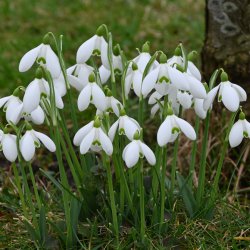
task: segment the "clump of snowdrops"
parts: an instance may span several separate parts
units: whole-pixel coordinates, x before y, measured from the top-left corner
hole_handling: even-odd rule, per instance
[[[246,120],[240,104],[247,99],[246,93],[240,86],[230,82],[226,73],[221,69],[215,70],[208,84],[202,81],[201,74],[193,62],[196,52],[185,53],[182,43],[178,45],[172,57],[168,58],[163,51],[150,52],[150,46],[147,41],[134,59],[128,60],[118,44],[113,46],[112,36],[105,25],[101,25],[94,35],[79,47],[76,54],[76,64],[67,68],[63,57],[62,36],[57,40],[52,33],[45,34],[41,44],[27,52],[22,58],[19,65],[19,72],[25,72],[32,68],[36,68],[36,73],[29,84],[16,88],[11,95],[0,99],[0,106],[6,114],[6,125],[1,124],[1,146],[4,156],[11,162],[23,212],[23,219],[37,247],[46,247],[48,235],[47,229],[48,221],[54,227],[63,246],[68,249],[82,243],[78,226],[80,222],[94,223],[95,214],[101,213],[113,235],[117,245],[125,223],[133,230],[136,239],[143,243],[147,241],[148,227],[166,236],[168,222],[166,218],[166,212],[172,213],[177,199],[182,197],[186,212],[191,218],[212,216],[218,192],[218,185],[224,160],[229,146],[237,147],[245,137],[250,137],[250,123]],[[40,165],[40,171],[52,182],[62,195],[62,209],[64,213],[64,226],[62,230],[46,216],[46,204],[50,198],[45,197],[35,180],[32,163],[36,150],[43,145],[50,151],[56,154],[60,177],[56,178]],[[231,112],[213,182],[208,186],[205,176],[209,125],[212,107],[217,94],[217,101],[222,103],[226,109]],[[177,159],[178,155],[180,134],[184,134],[189,139],[193,141],[189,167],[189,175],[185,177],[178,173]],[[96,170],[104,172],[102,181],[90,184],[101,188],[102,201],[94,197],[94,203],[100,203],[96,210],[92,210],[88,185],[88,179]],[[145,122],[149,116],[160,123],[154,145],[146,145],[143,136],[148,129]],[[197,140],[201,123],[204,128],[201,154],[197,162]],[[196,116],[194,127],[185,120],[186,110],[194,109]],[[85,114],[92,105],[92,121],[85,121]],[[193,173],[198,170],[198,187],[193,186]],[[38,124],[49,131],[50,137],[38,131]],[[69,132],[66,122],[69,118],[74,125]],[[145,189],[145,178],[150,176],[150,187]],[[131,109],[136,101],[138,105],[138,115]],[[68,167],[73,178],[73,183],[69,182]],[[65,105],[70,110],[70,114],[64,112]],[[77,101],[73,98],[74,92],[78,93]],[[151,113],[146,113],[150,105]],[[167,159],[172,159],[169,165]],[[165,172],[170,172],[168,178]]]

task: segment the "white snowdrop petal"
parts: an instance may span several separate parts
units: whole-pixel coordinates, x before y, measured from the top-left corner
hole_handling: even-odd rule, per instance
[[[117,120],[110,128],[108,134],[109,137],[111,141],[113,141],[117,130],[119,124],[119,120]]]
[[[78,109],[81,111],[83,111],[88,108],[90,102],[91,94],[91,86],[88,84],[87,86],[83,88],[78,97]]]
[[[143,73],[148,63],[151,58],[150,54],[145,52],[142,52],[136,59],[135,61],[137,65],[139,70]]]
[[[243,138],[243,127],[242,120],[238,120],[233,126],[230,132],[229,137],[229,141],[230,145],[232,148],[237,146],[242,142]]]
[[[149,164],[151,165],[155,165],[156,161],[156,158],[152,150],[145,144],[141,142],[140,141],[140,146],[143,154],[146,158]]]
[[[46,66],[47,68],[50,72],[53,78],[55,78],[59,77],[60,73],[61,73],[61,69],[58,57],[57,56],[53,50],[51,49],[50,45],[47,45],[46,58]]]
[[[152,119],[160,108],[159,104],[157,102],[151,109],[151,117]]]
[[[189,109],[191,107],[192,103],[192,96],[186,92],[182,93],[184,92],[178,91],[177,95],[177,99],[181,105],[182,105],[184,109]]]
[[[59,94],[59,93],[55,91],[55,99],[56,107],[59,109],[63,109],[64,108],[64,104],[62,98]]]
[[[26,89],[23,99],[24,111],[25,112],[29,114],[37,108],[40,102],[40,97],[41,93],[39,84],[39,80],[37,79],[36,79],[30,83]]]
[[[99,137],[101,145],[103,149],[107,155],[112,155],[113,151],[113,147],[112,143],[107,135],[103,132],[101,128],[99,128]]]
[[[144,96],[144,98],[151,92],[154,87],[154,86],[157,81],[158,76],[159,72],[159,68],[155,68],[157,69],[152,70],[144,79],[142,83],[142,87],[141,91],[143,96]]]
[[[95,135],[95,130],[97,129],[93,128],[83,139],[80,145],[80,153],[83,154],[87,153],[91,146],[93,142]]]
[[[175,68],[169,67],[168,68],[168,72],[171,83],[177,88],[183,90],[189,90],[189,85],[187,80],[184,74]]]
[[[125,118],[124,116],[124,127],[125,133],[129,140],[133,140],[133,137],[136,132],[136,131],[140,132],[140,127],[138,127],[138,124],[133,121],[133,120],[126,116]]]
[[[111,105],[113,112],[117,115],[115,116],[119,117],[120,113],[118,106],[121,108],[123,108],[123,106],[118,100],[113,97],[111,97]]]
[[[86,85],[87,84],[82,82],[84,81],[82,81],[78,78],[72,75],[68,75],[68,79],[71,86],[75,88],[76,90],[81,91]]]
[[[74,145],[79,146],[84,137],[90,132],[93,127],[94,122],[92,121],[90,122],[80,129],[78,130],[74,137],[73,141]]]
[[[56,147],[54,142],[46,135],[44,134],[33,130],[33,131],[35,135],[43,144],[50,152],[54,152],[56,151]]]
[[[155,92],[149,97],[149,98],[148,104],[151,104],[149,105],[154,104],[158,102],[155,100],[160,100],[161,99],[163,95],[159,94],[161,93]]]
[[[91,56],[93,52],[97,35],[95,35],[89,39],[82,44],[79,48],[77,52],[76,59],[77,63],[85,63]]]
[[[66,85],[63,75],[61,73],[60,77],[53,79],[55,90],[61,97],[65,96],[66,92],[67,92]]]
[[[188,62],[188,69],[193,76],[199,81],[201,81],[201,74],[200,72],[193,62],[189,61]]]
[[[104,93],[100,87],[95,83],[92,83],[92,95],[93,99],[92,101],[93,103],[99,110],[104,111],[106,108],[106,98]]]
[[[161,147],[167,144],[170,140],[172,132],[172,127],[170,117],[168,116],[165,120],[160,126],[157,133],[157,141],[160,147],[161,145]]]
[[[102,65],[102,66],[99,67],[99,72],[102,85],[103,84],[105,84],[108,80],[111,74],[110,70],[106,68]]]
[[[11,161],[9,162],[14,162],[16,159],[18,154],[17,149],[16,140],[16,136],[13,136],[9,134],[5,134],[4,136],[3,134],[2,145],[3,153],[7,160]]]
[[[218,85],[208,92],[206,99],[204,101],[203,107],[206,111],[211,108],[212,105],[214,101],[216,95],[220,86],[221,85]]]
[[[243,128],[246,133],[247,131],[248,137],[249,139],[250,137],[250,124],[246,119],[244,120],[243,121]]]
[[[205,99],[207,95],[206,92],[206,90],[203,84],[194,77],[191,76],[186,73],[185,76],[186,76],[188,81],[191,94],[196,98]]]
[[[33,136],[31,135],[31,131],[26,131],[26,132],[22,138],[21,137],[20,144],[20,150],[22,155],[25,160],[25,161],[29,161],[34,157],[35,151],[35,146]]]
[[[124,89],[125,93],[125,97],[128,98],[128,95],[130,91],[132,84],[133,73],[134,75],[133,71],[132,73],[126,75],[125,80]]]
[[[138,69],[135,73],[134,71],[134,75],[132,81],[133,79],[133,88],[135,93],[139,98],[141,94],[142,80],[142,74]]]
[[[127,167],[130,168],[134,166],[135,166],[139,159],[139,146],[137,142],[136,141],[132,141],[128,146],[126,149],[126,151],[124,155],[125,162]]]
[[[30,115],[31,115],[31,119],[33,123],[37,125],[41,125],[44,122],[45,118],[45,114],[43,110],[39,105],[34,111],[32,111]]]
[[[7,108],[6,113],[6,119],[9,123],[10,121],[16,125],[19,121],[21,118],[23,109],[23,105],[22,103],[17,101],[14,101],[10,103]]]
[[[194,101],[194,109],[196,114],[199,118],[204,119],[206,118],[207,113],[204,109],[203,107],[204,101],[204,99],[197,99],[197,97]]]
[[[180,129],[188,138],[192,140],[196,140],[196,134],[194,129],[189,123],[182,119],[177,117],[178,116],[175,116],[175,120],[178,125]]]
[[[36,47],[26,53],[22,58],[19,64],[19,70],[20,72],[24,72],[30,69],[35,62],[37,57],[38,57],[38,54],[42,45],[40,45]]]
[[[230,84],[225,84],[222,93],[222,101],[225,106],[228,110],[232,112],[236,112],[238,110],[239,106],[239,97],[235,89],[230,86]]]
[[[3,108],[1,107],[7,103],[7,101],[8,101],[12,98],[14,97],[11,95],[6,97],[0,98],[0,108]]]
[[[232,84],[232,86],[237,92],[239,96],[240,101],[245,101],[247,100],[247,96],[246,92],[241,86],[234,84]]]
[[[110,69],[110,67],[108,57],[108,43],[107,45],[106,41],[105,41],[101,43],[101,58],[102,64],[106,69]]]

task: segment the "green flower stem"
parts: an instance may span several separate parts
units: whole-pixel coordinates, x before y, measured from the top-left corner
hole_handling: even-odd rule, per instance
[[[158,189],[159,182],[160,170],[161,163],[162,159],[162,154],[161,156],[162,151],[159,145],[157,143],[156,150],[156,165],[151,169],[153,169],[152,186],[152,195],[155,202],[156,202]]]
[[[140,173],[139,183],[140,195],[140,233],[142,242],[144,241],[145,235],[145,230],[146,226],[145,219],[145,207],[144,186],[144,179],[143,168],[143,164],[142,159],[139,160],[138,169]]]
[[[191,188],[192,188],[193,174],[195,167],[196,160],[197,146],[197,141],[196,139],[193,143],[191,157],[191,161],[189,170],[189,174],[190,178],[188,182],[188,183],[190,187]],[[200,119],[197,115],[196,117],[195,124],[195,130],[197,136],[199,132],[200,123]]]
[[[87,171],[87,166],[86,161],[84,156],[82,156],[83,162],[84,164],[85,165],[81,166],[79,162],[72,144],[72,142],[68,132],[64,117],[62,116],[61,115],[61,120],[59,120],[59,123],[62,129],[62,131],[69,149],[69,152],[75,167],[78,175],[80,176],[80,177],[82,181],[84,177],[84,173],[85,175]],[[82,166],[83,167],[83,172],[82,170]]]
[[[66,146],[66,144],[62,137],[60,137],[62,148],[64,153],[69,166],[75,183],[78,191],[81,194],[82,193],[81,190],[82,183],[80,179],[78,178],[80,177],[76,172],[75,167],[70,157],[68,150]]]
[[[179,141],[179,137],[178,137],[175,142],[174,147],[173,158],[171,168],[171,178],[170,195],[170,201],[172,207],[174,200],[174,193],[175,185],[176,175],[177,161],[178,155]]]
[[[141,127],[143,123],[143,114],[144,104],[144,100],[142,96],[140,96],[139,101],[139,106],[138,117],[138,121],[140,125]]]
[[[103,154],[103,161],[107,172],[108,184],[109,193],[110,197],[111,207],[112,216],[114,231],[117,241],[118,243],[119,235],[119,230],[118,226],[117,211],[115,201],[114,191],[113,187],[112,174],[111,170],[110,161],[109,157],[104,153]]]
[[[32,167],[30,162],[28,162],[28,166],[31,179],[33,187],[33,188],[35,195],[39,210],[40,210],[42,204],[41,201],[38,191],[36,181],[35,183],[35,179]]]
[[[212,188],[211,195],[209,201],[209,205],[212,206],[215,201],[218,191],[218,186],[219,180],[225,157],[228,148],[229,140],[229,134],[234,123],[235,119],[236,116],[238,112],[232,113],[228,128],[227,130],[225,139],[223,143],[222,150],[220,156],[219,162],[216,171],[216,173]]]
[[[160,232],[162,228],[162,227],[164,223],[165,207],[165,201],[166,197],[165,188],[165,179],[166,175],[167,161],[167,147],[165,146],[163,147],[162,148],[162,163],[161,180],[160,185],[161,191],[160,208]]]
[[[34,207],[33,205],[31,192],[29,187],[27,179],[27,175],[26,175],[23,162],[21,157],[19,153],[18,159],[19,159],[20,168],[23,180],[24,185],[25,193],[26,194],[29,206],[31,209],[32,214],[32,218],[36,232],[40,235],[38,227],[39,226],[38,221],[36,216],[36,212]]]
[[[59,167],[59,171],[62,184],[66,189],[70,190],[68,182],[66,173],[64,167],[62,156],[60,141],[60,132],[58,126],[57,126],[55,127],[54,128],[54,132],[56,148],[56,154]],[[63,197],[64,209],[66,221],[67,233],[67,237],[66,241],[67,247],[72,247],[73,235],[71,224],[70,208],[69,205],[70,204],[69,195],[66,190],[63,190],[62,195]]]
[[[210,117],[211,115],[209,110],[205,121],[205,126],[203,140],[202,144],[201,163],[199,171],[198,183],[197,196],[197,203],[198,207],[200,206],[202,198],[204,194],[205,178],[206,165],[207,149],[208,137],[209,129]]]
[[[113,54],[112,43],[113,45],[112,39],[112,35],[110,32],[108,35],[108,59],[110,67],[111,77],[111,84],[112,94],[113,96],[117,96],[116,85],[114,69],[113,62]]]
[[[15,178],[15,180],[18,190],[19,196],[21,200],[21,204],[24,215],[27,220],[28,218],[28,210],[26,206],[25,200],[22,189],[21,185],[21,181],[19,175],[16,165],[15,161],[14,163],[13,161],[12,165]]]

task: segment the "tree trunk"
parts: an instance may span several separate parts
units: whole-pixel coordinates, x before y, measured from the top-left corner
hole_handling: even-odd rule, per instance
[[[240,85],[250,94],[250,0],[206,0],[206,38],[202,53],[202,69],[206,80],[208,80],[214,70],[222,67],[229,75],[229,80]],[[248,110],[250,110],[250,102],[248,99]]]

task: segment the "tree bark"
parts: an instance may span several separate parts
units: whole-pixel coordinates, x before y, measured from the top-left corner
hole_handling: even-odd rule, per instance
[[[202,53],[202,69],[206,80],[208,80],[212,73],[217,68],[223,68],[229,75],[229,80],[240,85],[250,94],[250,0],[206,0],[206,33],[205,44]],[[250,107],[250,101],[248,101],[248,107]]]

